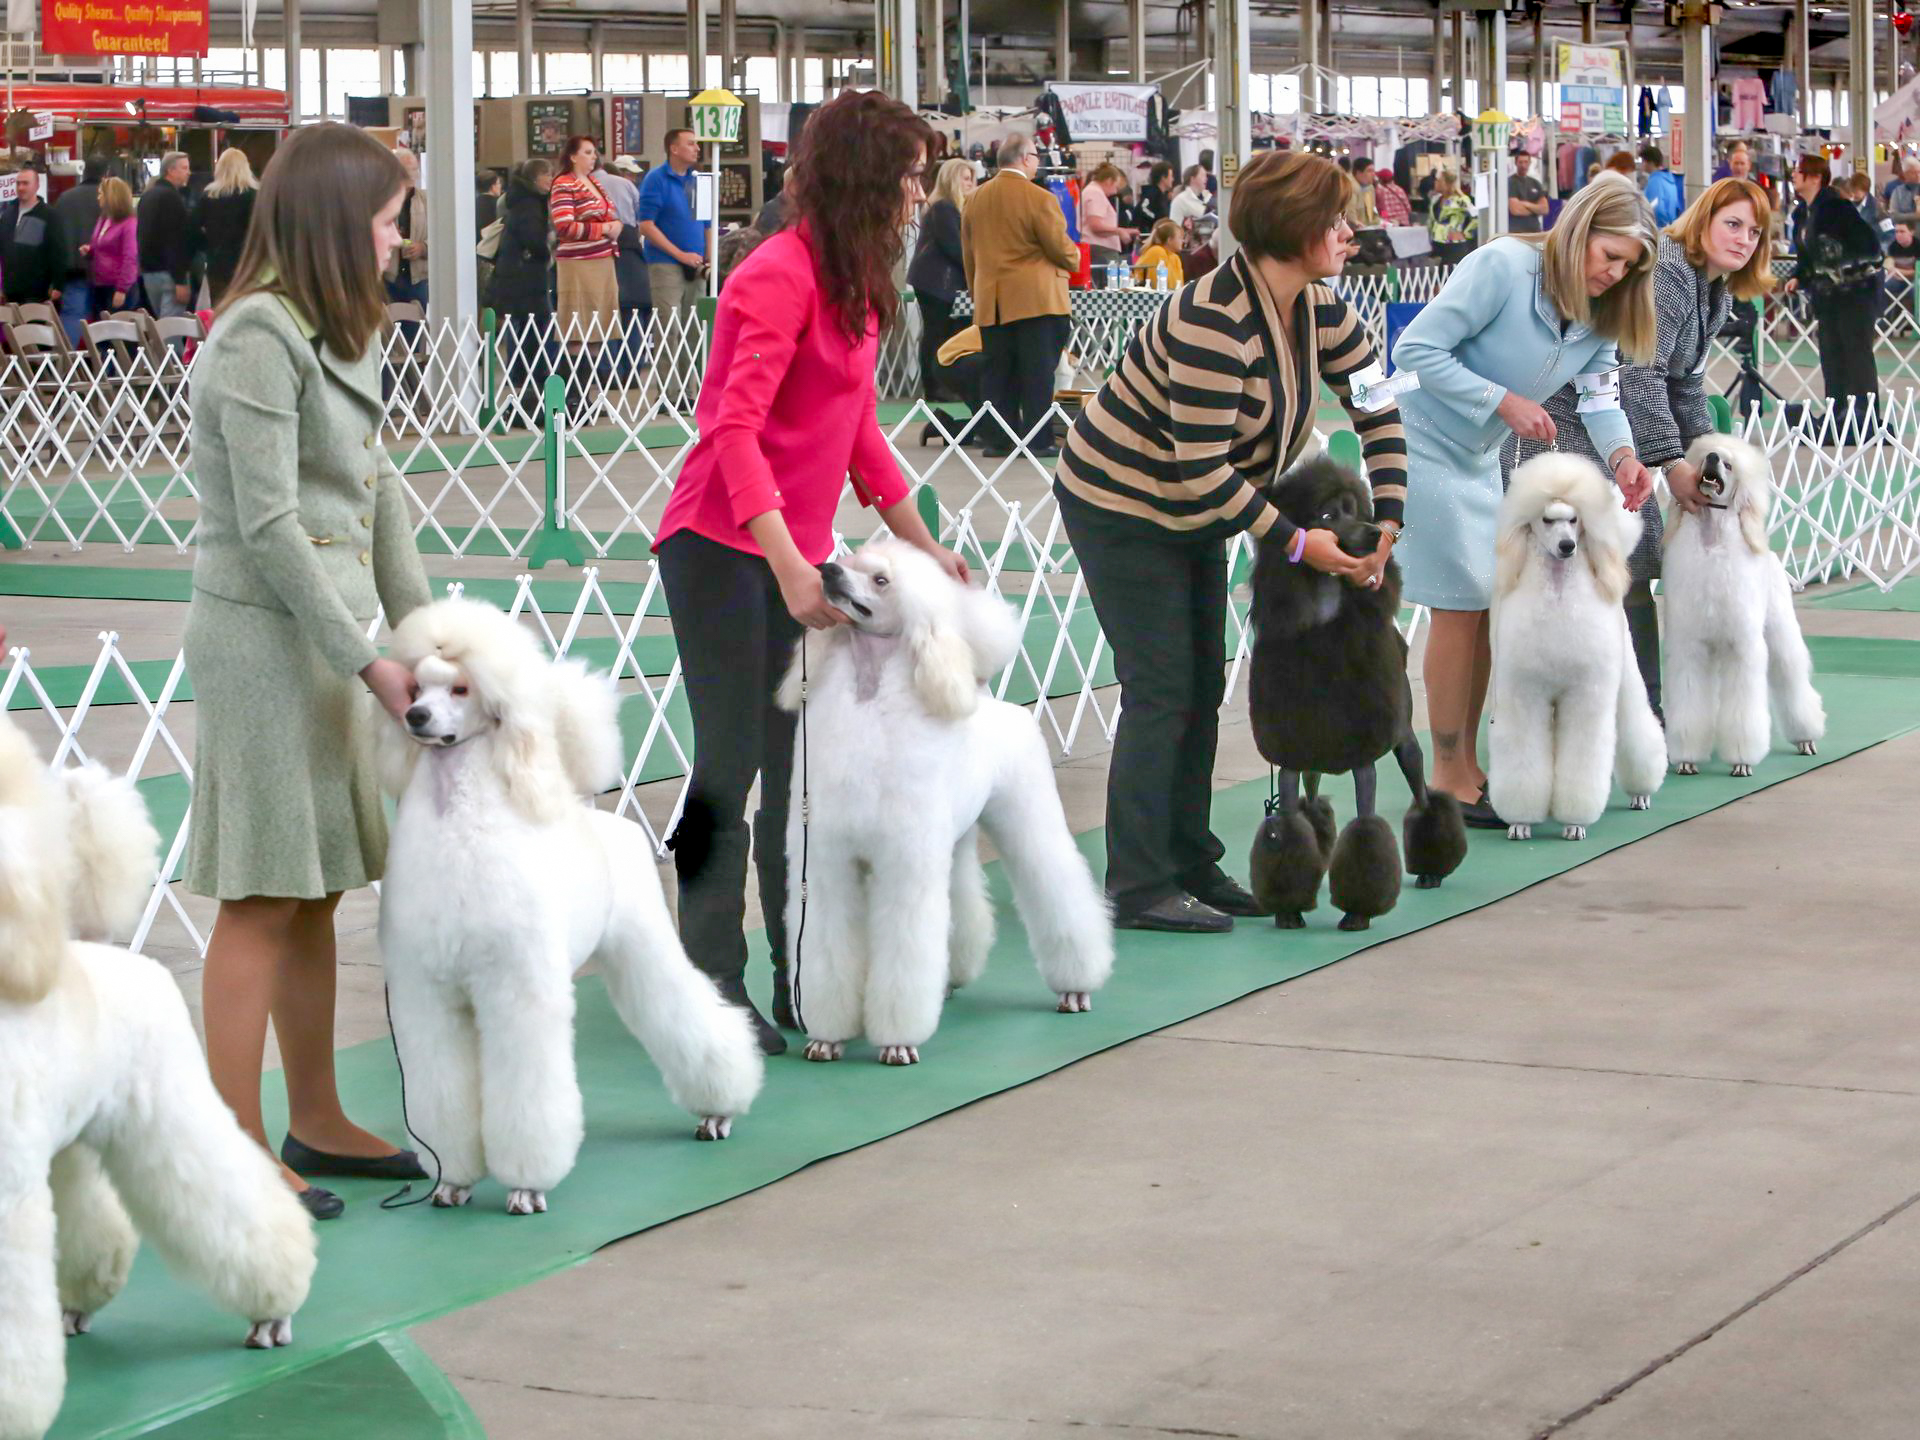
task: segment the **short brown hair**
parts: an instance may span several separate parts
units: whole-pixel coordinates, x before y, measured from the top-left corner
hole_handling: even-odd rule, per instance
[[[668,130],[665,134],[663,145],[663,152],[670,152],[680,136],[695,134],[693,130],[687,127],[677,127]]]
[[[1624,174],[1631,175],[1635,168],[1635,161],[1631,151],[1621,150],[1613,153],[1603,165],[1606,170]]]
[[[1831,168],[1826,157],[1822,155],[1808,154],[1800,157],[1796,163],[1795,170],[1808,177],[1818,179],[1823,185],[1831,182]]]
[[[386,293],[372,240],[372,218],[409,186],[408,176],[392,153],[362,129],[337,122],[299,126],[279,145],[266,169],[234,279],[221,307],[223,311],[255,291],[281,295],[299,309],[337,355],[357,361],[386,321]]]
[[[1102,184],[1112,181],[1125,183],[1125,173],[1116,165],[1110,162],[1105,162],[1095,168],[1088,177],[1089,183]]]
[[[1227,225],[1236,242],[1253,256],[1287,260],[1298,258],[1340,220],[1356,189],[1351,176],[1329,159],[1305,152],[1269,150],[1256,155],[1241,171],[1228,208]]]
[[[1713,218],[1724,209],[1742,201],[1749,202],[1763,237],[1744,268],[1727,277],[1728,290],[1736,300],[1751,300],[1767,293],[1773,286],[1771,243],[1772,207],[1765,191],[1753,181],[1729,176],[1712,184],[1665,232],[1684,246],[1690,264],[1703,271],[1707,265],[1704,243]]]

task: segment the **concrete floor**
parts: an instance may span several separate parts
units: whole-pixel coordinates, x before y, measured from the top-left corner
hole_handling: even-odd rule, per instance
[[[1910,869],[1913,735],[1688,823],[1490,907],[1204,1016],[607,1250],[574,1269],[417,1331],[495,1437],[836,1437],[1214,1436],[1519,1440],[1556,1434],[1641,1440],[1904,1440],[1920,1429],[1920,1324],[1909,1301],[1920,1274],[1920,972],[1897,959],[1920,920]],[[139,658],[173,653],[184,606],[5,601],[0,617],[40,660],[111,625]],[[341,1043],[383,1033],[371,896],[342,908]],[[1100,823],[1106,753],[1089,748],[1057,772],[1076,829]],[[1809,631],[1920,638],[1920,616],[1807,611]],[[1263,770],[1237,710],[1223,731],[1222,785]],[[198,956],[170,939],[153,947],[197,1002]]]

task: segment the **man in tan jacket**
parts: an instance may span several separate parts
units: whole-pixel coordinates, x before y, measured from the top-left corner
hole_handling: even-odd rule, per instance
[[[1038,457],[1057,454],[1050,426],[1043,424],[1051,404],[1055,370],[1068,333],[1070,312],[1068,279],[1079,267],[1079,250],[1069,238],[1062,206],[1052,193],[1033,182],[1039,163],[1031,138],[1016,136],[1001,144],[998,174],[971,197],[962,214],[962,244],[966,277],[982,339],[982,397]],[[1011,454],[1010,444],[996,436],[984,453],[990,457]]]

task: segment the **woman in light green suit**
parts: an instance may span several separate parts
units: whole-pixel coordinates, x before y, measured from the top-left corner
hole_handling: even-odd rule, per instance
[[[204,1020],[213,1081],[246,1130],[267,1146],[259,1094],[266,1024],[271,1013],[289,1093],[288,1178],[316,1219],[337,1216],[345,1204],[304,1175],[420,1176],[417,1158],[349,1122],[336,1093],[333,1061],[335,982],[334,910],[342,892],[379,879],[386,855],[386,824],[371,759],[370,726],[409,705],[411,675],[378,654],[366,635],[380,605],[392,625],[430,598],[397,473],[381,446],[382,267],[399,238],[395,220],[409,181],[391,154],[363,132],[340,124],[299,128],[268,165],[241,261],[194,373],[192,451],[202,513],[184,651],[195,694],[196,751],[186,885],[221,902],[204,969]]]

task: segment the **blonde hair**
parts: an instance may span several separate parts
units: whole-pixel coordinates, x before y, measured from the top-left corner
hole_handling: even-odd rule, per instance
[[[1772,209],[1765,191],[1753,181],[1730,176],[1712,184],[1665,232],[1684,246],[1689,263],[1698,269],[1706,268],[1705,237],[1717,213],[1744,200],[1750,203],[1763,237],[1744,267],[1727,277],[1728,290],[1736,300],[1750,300],[1766,294],[1776,284],[1771,265]]]
[[[1169,218],[1156,222],[1149,236],[1149,246],[1161,246],[1170,250],[1177,248],[1180,235],[1180,227]]]
[[[1116,165],[1110,162],[1105,162],[1095,168],[1088,177],[1088,182],[1092,184],[1104,184],[1110,182],[1124,183],[1126,177],[1123,171]]]
[[[1456,189],[1458,184],[1457,176],[1451,170],[1441,169],[1434,172],[1435,190],[1444,190],[1450,193]]]
[[[1596,333],[1615,342],[1623,360],[1644,364],[1654,355],[1656,332],[1654,290],[1657,238],[1651,208],[1632,181],[1610,171],[1588,184],[1566,203],[1553,229],[1543,239],[1542,281],[1547,294],[1559,314],[1571,324],[1590,326]],[[1586,290],[1586,259],[1590,241],[1598,235],[1634,239],[1642,251],[1625,276],[1601,296],[1591,300]]]
[[[202,194],[210,198],[217,198],[259,188],[248,155],[236,147],[230,147],[222,151],[216,163],[213,179]]]
[[[119,221],[132,217],[135,213],[135,202],[130,188],[125,180],[110,176],[101,181],[98,190],[98,198],[101,214],[110,220]]]
[[[959,189],[960,175],[974,173],[973,161],[961,158],[953,158],[945,161],[939,167],[929,203],[945,200],[959,210],[963,210],[969,195]]]

